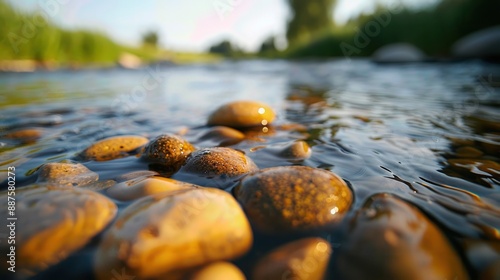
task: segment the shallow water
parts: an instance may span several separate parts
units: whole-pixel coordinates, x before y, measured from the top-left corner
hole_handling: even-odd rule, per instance
[[[331,170],[348,181],[355,194],[355,202],[350,213],[359,208],[368,197],[376,193],[392,193],[416,205],[440,227],[454,243],[465,260],[472,275],[476,275],[494,260],[499,258],[500,218],[500,66],[477,62],[466,62],[447,64],[378,65],[363,60],[298,62],[276,61],[244,61],[207,65],[174,66],[169,68],[150,68],[138,71],[122,70],[102,70],[0,75],[0,136],[19,128],[43,128],[43,136],[34,143],[22,143],[0,137],[0,180],[4,189],[7,166],[16,166],[17,188],[36,181],[35,169],[44,163],[70,159],[96,140],[115,135],[136,134],[152,138],[163,133],[179,133],[194,144],[207,145],[197,139],[207,129],[204,125],[210,112],[220,105],[234,100],[247,99],[263,101],[275,109],[278,116],[276,124],[267,131],[247,132],[248,139],[231,147],[245,151],[261,168],[288,165],[304,165]],[[133,156],[106,162],[83,162],[88,168],[98,173],[101,181],[110,180],[121,174],[148,168]],[[299,139],[307,141],[312,148],[312,156],[304,161],[287,160],[266,151],[263,147],[276,147]],[[291,124],[300,124],[301,128],[286,129]],[[84,249],[80,254],[89,257]],[[327,239],[328,233],[320,233]]]

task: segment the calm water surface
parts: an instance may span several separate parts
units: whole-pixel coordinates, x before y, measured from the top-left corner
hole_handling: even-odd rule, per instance
[[[455,244],[474,275],[500,256],[500,66],[477,62],[466,62],[450,64],[379,65],[364,61],[341,61],[301,62],[261,61],[226,62],[216,65],[175,66],[167,68],[150,68],[138,71],[122,70],[104,70],[0,75],[0,136],[18,128],[37,127],[43,129],[43,136],[35,143],[23,144],[0,137],[0,178],[5,189],[6,167],[15,166],[17,170],[17,187],[36,182],[35,169],[44,163],[70,159],[96,140],[115,135],[136,134],[151,138],[162,133],[183,133],[185,138],[200,146],[207,145],[198,141],[199,135],[208,129],[204,125],[210,112],[220,105],[234,100],[247,99],[264,101],[275,109],[278,115],[277,125],[266,132],[248,132],[249,139],[233,146],[246,152],[261,168],[288,165],[305,165],[331,170],[349,182],[356,196],[351,213],[360,207],[370,195],[383,192],[395,194],[419,207],[438,225]],[[88,168],[98,173],[102,182],[128,172],[146,169],[134,157],[105,162],[84,162]],[[277,147],[298,139],[308,141],[313,151],[311,158],[301,162],[289,161],[263,151],[262,147]],[[304,129],[281,129],[290,124],[300,124]],[[82,261],[82,271],[89,266]]]

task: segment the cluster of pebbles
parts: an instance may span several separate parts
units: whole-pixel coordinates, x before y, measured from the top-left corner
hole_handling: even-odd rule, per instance
[[[25,276],[34,275],[60,262],[89,243],[96,235],[98,244],[93,261],[95,279],[115,279],[119,274],[134,279],[189,279],[196,280],[219,279],[326,279],[336,274],[346,279],[468,279],[466,269],[450,243],[437,227],[417,208],[394,196],[382,194],[370,198],[361,209],[348,215],[354,200],[354,194],[344,180],[330,171],[304,166],[283,166],[260,169],[245,152],[228,147],[245,139],[244,129],[256,127],[269,129],[276,116],[270,106],[252,101],[237,101],[218,108],[208,119],[210,131],[200,136],[200,140],[217,146],[198,149],[180,136],[164,134],[150,140],[141,136],[116,136],[96,142],[77,156],[83,161],[107,161],[134,156],[150,168],[118,176],[113,182],[95,188],[100,176],[80,163],[69,162],[47,163],[39,167],[37,183],[19,189],[16,196],[18,216],[23,217],[17,226],[18,269]],[[255,234],[272,238],[295,235],[295,239],[270,250],[252,253],[258,259],[245,274],[232,261],[243,258],[255,248]],[[305,141],[297,141],[277,148],[262,147],[258,152],[273,152],[287,159],[305,160],[311,155],[311,149]],[[334,256],[331,241],[314,234],[326,229],[334,229],[346,224],[348,235],[344,247]],[[29,141],[35,138],[37,133],[18,133]],[[1,208],[0,217],[7,217],[6,208]],[[2,250],[8,249],[7,243],[0,243]],[[1,199],[5,201],[7,193],[3,193]],[[120,204],[125,209],[117,211]]]

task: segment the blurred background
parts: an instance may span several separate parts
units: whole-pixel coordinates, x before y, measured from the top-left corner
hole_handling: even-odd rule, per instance
[[[404,52],[403,59],[444,59],[476,56],[494,59],[498,56],[499,42],[498,28],[490,28],[499,24],[500,0],[322,0],[310,1],[288,0],[275,1],[253,0],[211,0],[167,1],[149,0],[138,2],[82,0],[73,1],[53,0],[28,1],[0,0],[0,68],[9,71],[28,71],[38,69],[123,66],[132,68],[155,61],[180,63],[218,60],[224,57],[237,58],[279,58],[356,57],[371,56],[382,47],[398,43],[397,53]],[[489,32],[473,42],[456,43],[468,35],[489,28]]]

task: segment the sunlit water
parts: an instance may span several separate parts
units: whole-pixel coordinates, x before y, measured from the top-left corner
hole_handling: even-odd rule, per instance
[[[370,195],[383,192],[393,193],[417,206],[436,222],[458,248],[473,274],[480,271],[499,255],[493,250],[500,239],[500,66],[477,62],[445,64],[378,65],[365,61],[339,61],[302,62],[268,61],[225,62],[217,65],[174,66],[167,68],[150,68],[138,71],[122,70],[104,70],[0,75],[0,133],[4,134],[15,129],[40,126],[44,130],[42,138],[35,143],[23,144],[0,138],[0,179],[5,182],[7,166],[15,166],[17,170],[17,187],[37,181],[33,171],[43,163],[68,159],[75,160],[75,155],[96,140],[115,135],[136,134],[151,138],[162,133],[187,133],[183,136],[196,144],[198,135],[207,129],[204,125],[210,112],[220,105],[234,100],[247,99],[264,101],[275,109],[278,115],[277,125],[266,133],[258,133],[233,147],[245,151],[261,168],[288,165],[305,165],[331,170],[349,182],[355,194],[355,202],[350,213],[358,209]],[[146,168],[133,157],[105,162],[83,162],[88,168],[98,173],[102,181],[112,179],[121,174]],[[298,139],[306,140],[312,147],[312,157],[302,162],[288,161],[272,154],[264,154],[262,146],[278,146]],[[285,130],[278,127],[294,123],[303,125],[305,129]],[[481,250],[472,250],[466,244],[484,244]],[[88,269],[89,264],[83,261],[82,270]],[[465,153],[473,147],[475,154]]]

